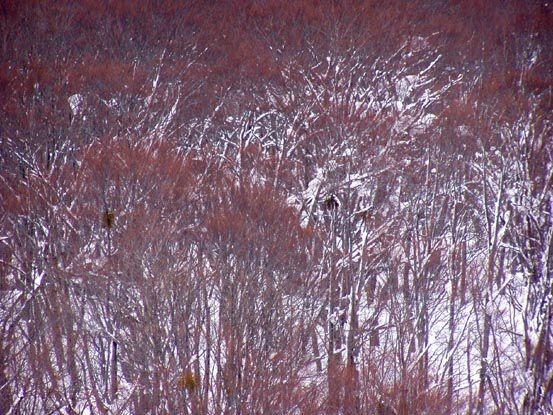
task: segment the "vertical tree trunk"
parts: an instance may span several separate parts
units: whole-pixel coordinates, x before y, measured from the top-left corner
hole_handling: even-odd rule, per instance
[[[347,342],[347,357],[345,378],[344,391],[344,413],[348,415],[357,415],[359,410],[358,372],[356,362],[357,346],[356,342],[358,327],[357,310],[356,297],[358,291],[355,284],[352,284],[350,288],[351,290],[350,301],[351,301],[349,313],[349,328]]]
[[[118,365],[118,358],[117,356],[118,352],[117,348],[118,346],[116,341],[112,339],[112,343],[111,364],[110,368],[111,370],[110,377],[111,381],[110,386],[110,391],[111,399],[114,400],[117,398],[118,386],[118,379],[117,381],[118,371],[117,367]]]
[[[479,384],[476,413],[480,415],[484,413],[484,408],[488,375],[488,363],[489,341],[491,321],[491,317],[485,311],[482,331],[480,367]],[[486,298],[485,305],[488,301]]]
[[[4,413],[7,414],[12,405],[13,401],[9,383],[8,385],[8,377],[6,374],[6,365],[9,354],[6,350],[3,339],[0,339],[0,390],[2,391],[0,394],[0,413]]]

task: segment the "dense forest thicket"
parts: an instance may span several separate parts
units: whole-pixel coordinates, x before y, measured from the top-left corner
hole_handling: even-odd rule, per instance
[[[550,414],[553,409],[553,2],[529,0],[386,0],[295,1],[257,0],[180,1],[174,0],[5,0],[0,2],[0,414],[334,414],[351,415]]]

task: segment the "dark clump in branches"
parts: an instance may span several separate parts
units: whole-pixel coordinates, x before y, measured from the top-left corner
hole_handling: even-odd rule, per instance
[[[103,226],[108,229],[110,229],[114,226],[115,222],[115,216],[114,212],[107,210],[106,210],[103,215],[102,217],[103,221]]]

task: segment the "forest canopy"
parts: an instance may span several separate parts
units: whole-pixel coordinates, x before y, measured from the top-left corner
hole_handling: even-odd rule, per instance
[[[0,9],[0,414],[317,414],[352,415],[549,414],[553,409],[553,3],[545,1],[253,0],[89,0],[71,1],[3,0]]]

